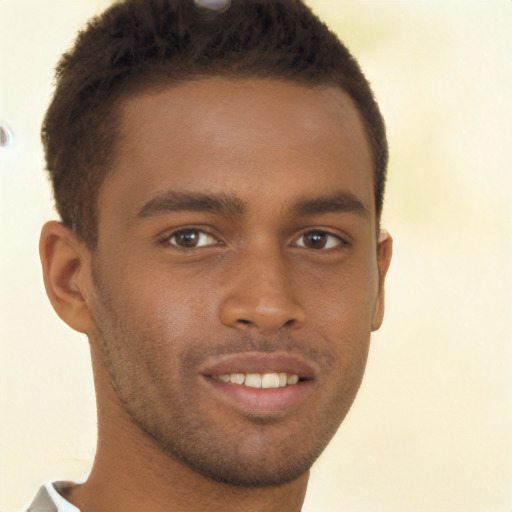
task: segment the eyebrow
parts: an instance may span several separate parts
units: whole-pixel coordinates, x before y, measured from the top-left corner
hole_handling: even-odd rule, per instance
[[[299,200],[293,208],[294,213],[298,215],[311,215],[329,213],[352,213],[365,218],[371,218],[370,211],[357,196],[349,192],[336,192],[327,196],[310,199]]]
[[[234,217],[239,217],[246,211],[246,205],[240,198],[223,194],[215,195],[200,193],[193,193],[174,191],[169,191],[152,198],[138,211],[137,218],[144,218],[156,216],[171,212],[185,211],[204,212],[214,213]]]
[[[247,210],[246,203],[240,197],[223,194],[213,194],[172,191],[168,191],[149,200],[138,212],[137,218],[147,218],[165,214],[171,212],[187,211],[212,213],[223,215],[227,217],[241,217]],[[299,200],[291,209],[292,213],[300,216],[330,213],[353,213],[365,218],[370,218],[370,212],[360,199],[352,193],[343,191],[324,196]]]

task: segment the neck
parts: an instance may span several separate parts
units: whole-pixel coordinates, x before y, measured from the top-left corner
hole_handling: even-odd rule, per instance
[[[92,352],[98,411],[98,444],[94,463],[87,481],[70,489],[66,498],[83,512],[98,512],[108,510],[167,512],[196,512],[207,510],[211,512],[230,510],[243,510],[249,512],[299,512],[304,500],[309,472],[290,483],[276,487],[239,487],[217,482],[198,474],[179,461],[162,452],[150,437],[143,433],[133,422],[120,403],[111,385],[110,380],[93,350]]]

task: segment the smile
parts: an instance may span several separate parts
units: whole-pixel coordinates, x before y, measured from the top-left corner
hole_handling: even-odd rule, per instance
[[[208,359],[199,371],[208,392],[212,398],[229,407],[237,409],[238,413],[244,416],[273,419],[293,413],[301,408],[311,397],[317,387],[315,383],[320,372],[316,363],[299,355],[295,355],[285,351],[269,353],[249,352],[221,355],[214,359]]]
[[[296,374],[290,374],[282,372],[278,373],[235,373],[219,375],[212,377],[227,384],[227,383],[254,388],[271,389],[282,388],[294,385],[299,382],[299,376]]]

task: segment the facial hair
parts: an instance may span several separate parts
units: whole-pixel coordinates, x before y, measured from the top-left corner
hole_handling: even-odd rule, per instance
[[[309,470],[314,462],[326,447],[350,408],[362,378],[364,365],[351,367],[329,401],[308,413],[284,421],[279,417],[268,417],[257,414],[231,415],[226,417],[225,423],[211,421],[204,403],[198,395],[196,382],[200,365],[210,357],[256,351],[270,353],[280,351],[294,352],[318,364],[322,370],[323,381],[336,377],[333,353],[329,349],[316,350],[305,342],[283,332],[267,337],[240,333],[219,340],[210,335],[207,340],[194,339],[194,333],[188,334],[189,341],[180,345],[186,347],[176,354],[172,349],[173,343],[172,336],[162,335],[168,327],[160,329],[159,320],[153,319],[145,325],[134,320],[132,315],[115,307],[111,298],[104,288],[99,288],[95,317],[101,333],[94,342],[100,347],[104,366],[108,371],[117,397],[133,424],[167,456],[209,479],[226,484],[251,488],[283,485],[296,479]]]

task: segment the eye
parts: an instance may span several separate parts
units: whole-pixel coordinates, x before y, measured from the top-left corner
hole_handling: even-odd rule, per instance
[[[313,230],[302,234],[294,244],[295,245],[304,248],[321,250],[332,249],[341,246],[346,245],[346,242],[340,237],[321,230]]]
[[[165,240],[171,245],[181,248],[185,248],[185,249],[211,246],[216,245],[220,245],[220,242],[212,235],[202,230],[190,228],[188,229],[183,229],[174,233]]]

